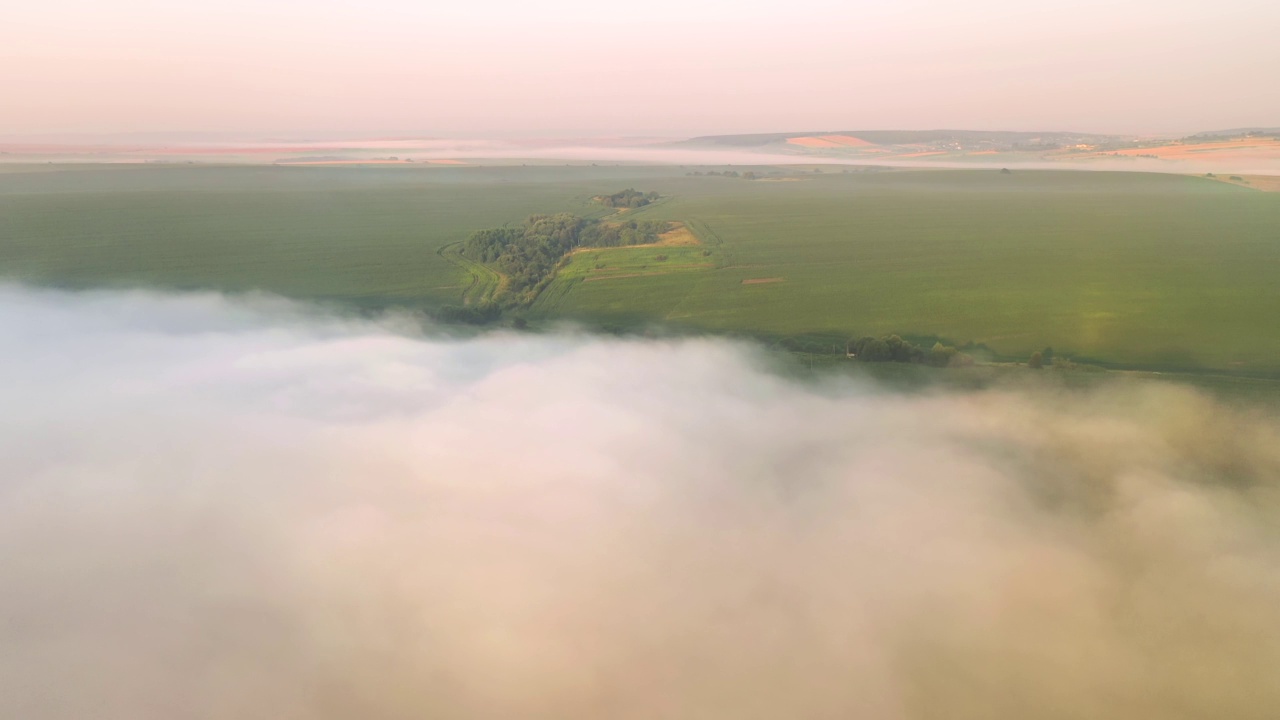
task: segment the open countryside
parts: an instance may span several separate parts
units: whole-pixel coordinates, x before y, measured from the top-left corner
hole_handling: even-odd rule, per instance
[[[532,300],[503,310],[503,318],[541,324],[570,320],[613,329],[665,327],[774,339],[814,338],[834,348],[852,337],[889,335],[981,346],[995,358],[1018,359],[1049,346],[1061,356],[1117,367],[1280,375],[1280,282],[1280,195],[1213,178],[1147,173],[974,169],[599,167],[206,167],[72,166],[0,173],[0,267],[7,278],[71,287],[134,286],[267,292],[361,308],[403,307],[435,314],[448,307],[479,307],[500,298],[505,280],[499,269],[459,252],[473,232],[498,225],[517,226],[531,215],[568,213],[594,220],[666,223],[674,235],[637,247],[582,248],[568,254]],[[626,188],[656,194],[660,200],[620,211],[597,200]]]

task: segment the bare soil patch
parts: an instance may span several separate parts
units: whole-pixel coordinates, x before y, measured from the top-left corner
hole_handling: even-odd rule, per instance
[[[825,149],[842,147],[837,143],[818,137],[799,137],[787,139],[786,143],[808,148],[821,148]]]
[[[847,147],[863,147],[876,145],[876,144],[854,136],[846,135],[824,135],[822,139]]]
[[[842,148],[874,146],[876,144],[853,136],[835,134],[837,135],[807,136],[787,139],[787,143],[811,148]]]
[[[661,275],[672,274],[664,270],[659,272],[647,272],[597,276],[584,278],[583,282],[593,282],[607,280]]]
[[[1280,141],[1270,138],[1244,138],[1215,142],[1184,144],[1176,144],[1157,147],[1124,149],[1113,153],[1124,156],[1153,156],[1163,159],[1193,159],[1211,156],[1217,159],[1273,158],[1280,157]]]
[[[1242,180],[1233,180],[1231,175],[1216,175],[1213,179],[1230,184],[1254,189],[1265,192],[1280,192],[1280,176],[1260,175],[1234,175]]]
[[[746,285],[765,284],[785,282],[785,278],[781,277],[769,277],[767,278],[750,278],[741,280],[741,284]]]
[[[654,245],[659,246],[690,246],[699,245],[700,242],[694,233],[682,222],[675,222],[672,229],[665,233],[659,234],[659,241]]]

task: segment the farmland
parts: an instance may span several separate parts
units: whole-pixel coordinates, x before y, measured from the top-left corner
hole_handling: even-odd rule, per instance
[[[538,169],[337,167],[333,168],[251,167],[82,166],[55,171],[44,165],[22,173],[11,167],[0,175],[0,270],[5,276],[68,287],[108,285],[151,286],[174,289],[264,290],[296,298],[375,307],[398,304],[418,307],[461,301],[464,295],[484,296],[484,284],[495,280],[480,269],[464,269],[447,258],[447,248],[480,227],[517,221],[534,212],[588,211],[590,194],[616,181],[593,184],[590,170]]]
[[[0,271],[8,277],[61,286],[138,285],[185,289],[259,290],[362,307],[398,305],[420,308],[483,302],[499,291],[501,276],[458,255],[456,246],[475,230],[518,222],[531,213],[571,212],[596,218],[611,211],[590,200],[629,187],[661,193],[663,201],[627,212],[630,219],[684,222],[701,244],[576,251],[531,307],[517,310],[535,324],[570,319],[607,327],[641,327],[656,323],[689,330],[778,338],[804,336],[839,342],[847,336],[888,334],[986,344],[997,356],[1016,358],[1050,345],[1061,354],[1123,366],[1280,374],[1280,195],[1191,176],[1053,171],[913,170],[814,173],[789,170],[791,183],[687,175],[692,167],[74,167],[0,172]]]
[[[1280,312],[1280,197],[1189,177],[1114,173],[1021,172],[1010,175],[968,170],[822,176],[796,183],[711,184],[675,191],[672,202],[638,212],[637,217],[686,220],[705,236],[715,264],[696,273],[641,274],[589,283],[565,277],[572,290],[553,287],[536,311],[623,323],[658,319],[714,331],[785,335],[898,334],[981,342],[1012,358],[1049,345],[1081,357],[1145,367],[1273,370],[1280,366],[1280,335],[1272,327]],[[610,262],[621,263],[620,255],[644,250],[618,250]]]

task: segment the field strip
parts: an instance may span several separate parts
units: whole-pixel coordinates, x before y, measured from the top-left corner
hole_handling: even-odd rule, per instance
[[[699,239],[688,227],[684,222],[672,222],[672,229],[659,235],[659,241],[654,245],[662,247],[683,246],[693,246],[701,244]]]
[[[717,269],[722,269],[733,265],[732,251],[728,249],[723,240],[705,221],[697,218],[688,218],[686,225],[704,245],[717,248],[715,265]]]
[[[716,247],[716,259],[709,271],[697,273],[690,281],[686,290],[682,296],[672,304],[671,308],[663,317],[667,320],[692,317],[697,313],[682,310],[699,291],[701,287],[715,277],[716,271],[722,269],[728,261],[727,254],[723,241],[707,223],[695,218],[689,218],[686,225],[704,245]]]
[[[718,246],[723,244],[722,239],[705,222],[698,219],[690,218],[685,225],[705,244]]]
[[[1223,183],[1264,192],[1280,192],[1280,176],[1256,175],[1216,175],[1213,179]],[[1240,180],[1231,179],[1238,176]]]
[[[775,283],[780,283],[785,281],[785,278],[781,277],[768,277],[766,278],[746,278],[741,281],[741,284],[746,285],[768,284]]]
[[[559,306],[565,297],[577,283],[582,281],[580,277],[566,278],[557,274],[550,284],[538,294],[531,306],[531,310],[549,313],[554,312]]]
[[[448,245],[437,251],[440,256],[459,267],[468,274],[470,281],[462,295],[463,304],[470,305],[493,301],[505,288],[508,282],[507,277],[480,263],[471,260],[461,254],[462,242]]]
[[[663,262],[660,269],[664,272],[680,269],[703,268],[714,268],[714,263],[671,263]],[[625,267],[619,268],[607,268],[593,269],[588,272],[589,276],[602,277],[608,277],[611,273],[626,269]],[[646,269],[646,266],[641,266],[640,269]]]
[[[612,275],[588,277],[583,279],[582,282],[593,282],[617,279],[641,277],[668,275],[675,273],[672,271],[657,271],[655,272],[650,272],[632,273]]]

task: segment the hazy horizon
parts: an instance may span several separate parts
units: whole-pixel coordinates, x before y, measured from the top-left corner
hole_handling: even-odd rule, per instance
[[[579,134],[498,132],[490,133],[427,133],[363,131],[307,131],[291,130],[232,131],[166,130],[110,132],[36,132],[0,133],[0,142],[97,145],[174,143],[193,146],[227,144],[238,145],[293,145],[314,147],[329,145],[336,149],[369,145],[369,149],[393,148],[395,143],[449,144],[442,149],[456,149],[532,147],[571,148],[576,144],[591,147],[607,146],[638,147],[683,141],[704,137],[728,137],[741,135],[808,134],[812,135],[842,132],[893,132],[902,131],[939,132],[1075,133],[1108,136],[1175,140],[1207,132],[1277,130],[1280,125],[1251,125],[1238,127],[1214,127],[1180,132],[1148,133],[1107,132],[1064,127],[1014,127],[992,128],[953,127],[781,127],[744,132],[717,132],[658,135],[588,132]]]
[[[927,0],[887,5],[810,0],[777,7],[760,1],[680,3],[664,0],[612,8],[571,0],[533,5],[491,0],[450,7],[381,0],[357,8],[339,3],[231,0],[218,6],[154,5],[136,0],[55,0],[11,9],[0,32],[0,78],[9,96],[0,136],[160,134],[465,137],[685,137],[710,134],[878,128],[1067,131],[1147,135],[1180,135],[1229,128],[1280,125],[1280,94],[1262,91],[1275,83],[1267,68],[1280,67],[1280,48],[1268,37],[1280,22],[1280,6],[1253,0],[1219,3],[1138,1],[1119,8],[1098,1],[1025,4],[985,0],[960,7]]]

